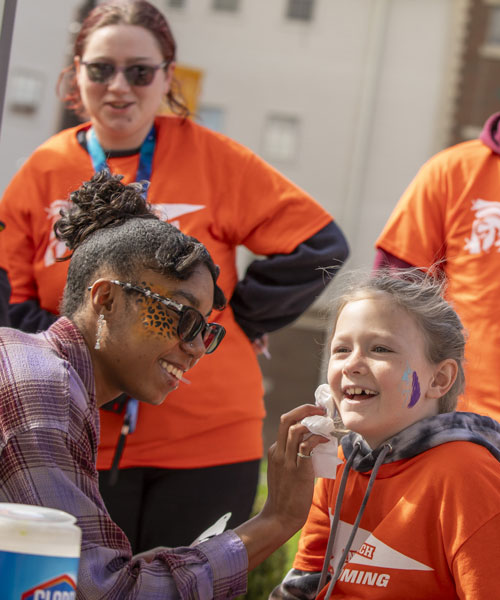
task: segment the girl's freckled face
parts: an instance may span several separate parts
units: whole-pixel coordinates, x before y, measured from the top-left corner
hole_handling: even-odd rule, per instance
[[[372,448],[417,421],[437,413],[437,401],[426,396],[434,375],[434,367],[427,359],[424,336],[414,318],[383,292],[372,297],[356,299],[346,304],[340,313],[332,339],[328,378],[334,400],[346,427],[363,435]],[[359,387],[370,392],[358,395],[345,392]]]

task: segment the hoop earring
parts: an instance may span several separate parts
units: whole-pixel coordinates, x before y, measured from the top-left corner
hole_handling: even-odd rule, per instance
[[[94,348],[96,350],[100,350],[101,345],[101,341],[102,331],[105,323],[105,319],[104,314],[101,313],[99,316],[97,321],[96,340]]]

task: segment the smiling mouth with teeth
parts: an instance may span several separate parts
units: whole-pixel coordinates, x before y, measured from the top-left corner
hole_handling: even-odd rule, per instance
[[[344,389],[344,396],[349,399],[359,398],[363,398],[367,399],[377,395],[377,392],[359,387],[352,386]]]
[[[163,369],[165,369],[168,373],[172,375],[179,380],[185,383],[191,383],[183,375],[182,369],[178,368],[164,360],[160,358],[159,362]]]

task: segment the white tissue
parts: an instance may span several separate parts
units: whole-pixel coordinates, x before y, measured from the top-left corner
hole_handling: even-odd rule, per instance
[[[301,422],[313,434],[320,435],[328,439],[328,442],[317,445],[314,449],[312,455],[312,461],[316,477],[335,479],[337,467],[342,461],[338,456],[338,440],[334,433],[335,429],[333,417],[335,412],[333,399],[328,384],[321,384],[315,391],[316,404],[326,410],[326,416],[316,415],[304,418]]]
[[[212,525],[197,537],[195,541],[191,545],[193,546],[205,541],[210,538],[214,536],[219,535],[223,533],[230,518],[232,514],[230,511],[221,517]]]
[[[335,410],[335,408],[329,385],[327,384],[321,384],[316,388],[315,394],[316,404],[321,407],[325,408],[327,412],[326,416],[333,419]]]

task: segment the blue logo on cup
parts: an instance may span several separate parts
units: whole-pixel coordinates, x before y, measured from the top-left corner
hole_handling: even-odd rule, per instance
[[[21,600],[75,600],[76,596],[76,585],[72,578],[67,575],[63,575],[56,578],[38,585],[34,588],[25,592],[21,597]]]

